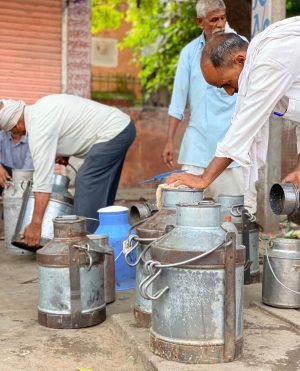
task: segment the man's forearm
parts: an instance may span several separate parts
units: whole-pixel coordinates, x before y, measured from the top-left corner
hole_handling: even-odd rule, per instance
[[[202,175],[202,178],[206,186],[206,187],[210,185],[229,165],[233,162],[233,160],[229,158],[219,157],[214,157],[214,158],[207,167]]]
[[[167,141],[172,142],[173,142],[173,140],[180,122],[180,120],[174,117],[170,116],[169,117],[169,126],[168,130]]]
[[[32,218],[31,223],[41,225],[43,220],[44,215],[51,195],[50,193],[38,192],[34,192],[35,201],[34,210]]]

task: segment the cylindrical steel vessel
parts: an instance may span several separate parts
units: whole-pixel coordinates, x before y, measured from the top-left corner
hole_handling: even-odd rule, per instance
[[[105,253],[104,268],[104,282],[105,300],[106,304],[114,302],[116,298],[115,281],[115,273],[114,254],[114,250],[109,246],[108,235],[98,235],[92,234],[94,235],[88,235],[88,238],[99,245]]]
[[[33,174],[34,170],[26,169],[12,169],[12,181],[7,183],[7,188],[4,189],[3,194],[3,209],[5,241],[5,246],[9,254],[24,255],[33,254],[32,252],[18,248],[12,245],[11,242],[16,227],[22,204],[23,200],[23,195],[28,185],[32,182]]]
[[[129,215],[129,219],[131,224],[135,224],[144,219],[148,218],[158,211],[157,205],[155,200],[150,200],[150,201],[142,203],[138,203],[131,206]]]
[[[299,208],[299,193],[296,186],[292,183],[286,183],[282,184],[275,184],[271,187],[270,192],[269,198],[270,206],[275,215],[291,215],[295,213]]]
[[[274,307],[283,308],[300,308],[300,241],[297,239],[290,239],[278,238],[273,241],[271,246],[267,250],[264,256],[263,283],[262,288],[262,299],[263,303]]]
[[[41,249],[37,253],[37,261],[39,268],[39,291],[38,320],[41,325],[53,328],[78,328],[91,326],[103,322],[106,317],[106,307],[104,293],[104,253],[102,248],[87,237],[86,230],[85,218],[72,215],[57,217],[53,220],[54,228],[54,238]]]
[[[153,260],[146,263],[145,267],[149,274],[140,285],[140,292],[145,298],[152,299],[152,307],[150,345],[152,351],[160,356],[169,360],[187,363],[215,363],[232,361],[242,354],[243,342],[243,275],[245,255],[245,248],[241,246],[236,247],[236,234],[232,232],[227,232],[220,226],[220,205],[205,201],[195,205],[177,205],[177,226],[159,241],[153,243],[151,252]],[[152,292],[148,291],[149,283],[152,283]]]
[[[244,207],[244,195],[218,195],[218,202],[221,206],[221,221],[224,221],[224,217],[227,215],[232,215],[232,221],[235,225],[238,231],[237,243],[239,245],[243,243],[243,226],[242,215],[241,211]],[[249,224],[247,230],[249,234],[249,253],[250,275],[250,283],[255,283],[260,282],[259,257],[259,232],[257,224],[253,221],[249,220]],[[247,216],[252,217],[250,214]]]
[[[53,238],[53,225],[52,221],[55,217],[65,215],[71,215],[73,212],[73,196],[68,192],[69,178],[58,174],[54,174],[53,179],[53,187],[50,199],[43,219],[40,246],[43,246]],[[24,193],[23,197],[23,201],[14,235],[11,243],[15,246],[29,250],[33,250],[25,244],[22,238],[26,226],[30,224],[32,218],[34,207],[34,194],[31,187],[28,187]]]
[[[200,201],[203,199],[203,192],[199,190],[184,188],[177,189],[165,189],[163,192],[163,208],[160,210],[150,218],[135,228],[137,236],[142,239],[147,239],[143,241],[140,241],[137,247],[137,256],[142,256],[136,267],[136,285],[137,289],[141,281],[145,278],[144,265],[144,261],[151,259],[150,251],[147,247],[151,241],[153,241],[163,235],[167,226],[176,224],[176,203],[192,203]],[[151,311],[152,305],[151,301],[145,299],[140,295],[139,290],[135,290],[135,297],[134,316],[139,327],[150,327],[151,321]]]

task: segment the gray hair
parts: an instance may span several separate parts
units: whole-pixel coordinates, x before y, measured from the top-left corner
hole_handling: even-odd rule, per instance
[[[242,39],[241,37],[234,33],[223,33],[225,34],[215,36],[205,44],[205,47],[203,48],[201,62],[201,64],[204,59],[208,59],[215,68],[222,67],[226,66],[230,64],[229,60],[230,56],[237,52],[247,50],[248,46],[248,42]]]
[[[223,0],[198,0],[196,4],[196,7],[197,17],[205,18],[207,15],[208,11],[217,10],[226,10],[226,8],[225,4]]]

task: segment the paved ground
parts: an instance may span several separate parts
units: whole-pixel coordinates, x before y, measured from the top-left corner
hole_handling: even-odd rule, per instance
[[[289,371],[300,370],[300,342],[299,311],[274,310],[270,315],[270,307],[261,310],[260,298],[261,286],[258,284],[245,287],[245,313],[244,322],[245,346],[243,358],[231,364],[215,365],[184,365],[166,361],[152,354],[148,348],[148,331],[136,328],[132,315],[133,291],[119,293],[117,302],[108,306],[108,318],[103,324],[91,328],[76,330],[56,330],[43,327],[37,323],[37,302],[38,296],[37,267],[33,256],[9,256],[1,244],[0,249],[0,371],[24,370],[33,371],[52,371],[61,370],[72,371],[88,369],[95,371],[110,370],[127,371],[160,370],[164,371],[223,370],[274,370],[278,371],[285,370]],[[257,302],[256,306],[250,305]]]

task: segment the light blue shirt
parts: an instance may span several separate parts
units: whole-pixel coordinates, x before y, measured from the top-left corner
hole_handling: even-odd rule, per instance
[[[12,138],[10,132],[0,131],[0,163],[4,165],[13,169],[33,169],[33,163],[26,136],[22,136],[19,143],[15,143]]]
[[[213,158],[215,154],[217,143],[223,139],[229,127],[235,106],[236,98],[236,94],[229,96],[224,89],[217,88],[207,84],[202,74],[200,66],[200,58],[205,42],[203,32],[200,36],[185,46],[181,53],[178,64],[175,77],[171,102],[169,109],[169,115],[180,120],[183,119],[186,106],[188,99],[190,111],[190,120],[182,141],[178,162],[179,164],[192,165],[206,168]],[[234,167],[239,166],[235,163],[231,163],[230,167]]]

